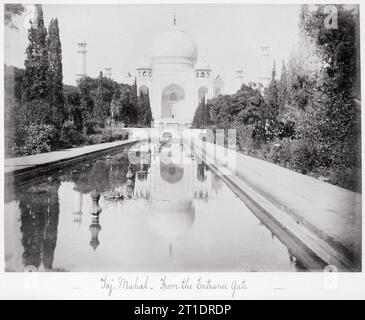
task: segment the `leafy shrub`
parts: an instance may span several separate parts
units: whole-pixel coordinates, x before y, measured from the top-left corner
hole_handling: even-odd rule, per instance
[[[24,135],[23,140],[23,144],[20,146],[18,146],[17,154],[20,156],[30,155],[44,152],[48,152],[52,150],[52,146],[54,142],[57,135],[57,129],[52,125],[47,125],[41,124],[39,125],[30,125],[25,128],[23,132]]]
[[[89,120],[85,122],[85,133],[89,135],[89,134],[93,134],[97,133],[96,128],[96,121],[92,120]]]
[[[296,141],[288,139],[284,139],[277,143],[281,146],[279,148],[275,148],[275,149],[277,156],[277,163],[285,167],[291,168],[295,168],[292,164],[293,159],[293,155],[292,153],[295,148]]]
[[[306,174],[313,171],[317,166],[318,153],[314,145],[308,142],[303,140],[298,140],[284,139],[278,143],[273,145],[274,149],[271,152],[269,159],[276,163],[302,173]]]
[[[49,101],[42,99],[35,99],[31,101],[20,105],[19,110],[17,117],[17,122],[18,122],[25,126],[37,125],[50,123],[50,110]]]
[[[253,127],[252,125],[244,125],[246,126],[242,126],[237,129],[236,130],[237,138],[236,136],[237,145],[238,149],[244,152],[245,153],[249,153],[252,151],[253,147],[253,141],[252,137]]]
[[[105,123],[102,121],[96,121],[96,123],[97,127],[101,128],[105,128]]]
[[[332,183],[340,185],[340,186],[357,192],[361,192],[361,168],[357,167],[349,168],[344,168],[340,167],[338,168],[332,169],[330,174],[329,177],[329,181]]]
[[[77,126],[75,125],[73,121],[67,120],[69,121],[65,121],[62,127],[61,132],[61,140],[65,146],[71,146],[77,144],[81,144],[84,140],[82,134],[77,130]]]
[[[111,142],[120,140],[124,140],[128,139],[128,131],[124,130],[120,130],[117,132],[113,132],[113,130],[111,129],[106,129],[100,134],[93,134],[88,136],[87,139],[88,144],[95,144]]]
[[[112,142],[112,135],[107,133],[102,133],[100,137],[100,143],[103,143]]]

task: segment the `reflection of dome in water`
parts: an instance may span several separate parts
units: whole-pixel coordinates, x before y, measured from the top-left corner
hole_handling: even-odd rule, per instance
[[[184,174],[184,168],[183,168],[172,163],[168,164],[164,164],[162,161],[160,164],[160,175],[162,179],[169,183],[175,183],[179,181],[183,178]]]
[[[175,241],[190,229],[194,222],[195,218],[195,213],[192,201],[179,202],[173,201],[153,201],[152,206],[152,212],[149,219],[149,223],[153,230],[160,236],[166,240],[171,243]]]

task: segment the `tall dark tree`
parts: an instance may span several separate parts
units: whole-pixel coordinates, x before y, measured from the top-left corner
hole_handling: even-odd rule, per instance
[[[142,91],[138,99],[138,118],[139,122],[141,125],[149,127],[151,125],[152,117],[152,113],[150,105],[149,92],[144,93]]]
[[[204,124],[205,110],[206,106],[205,105],[205,97],[202,97],[201,101],[200,101],[198,106],[195,112],[192,123],[193,127],[200,128],[204,128],[205,122]]]
[[[51,122],[59,128],[63,125],[62,124],[66,117],[64,105],[63,83],[62,62],[62,52],[60,39],[59,35],[58,18],[51,20],[49,27],[48,35],[49,67],[49,81],[50,89],[49,93],[50,97],[50,116]]]
[[[285,63],[285,62],[283,59],[281,70],[280,79],[278,85],[278,101],[280,110],[283,110],[288,99],[288,72]]]
[[[105,101],[104,97],[106,94],[106,90],[103,85],[103,76],[102,72],[100,72],[97,89],[93,92],[94,108],[94,119],[99,122],[104,122],[109,115],[110,111],[110,104],[106,101]]]
[[[138,98],[137,85],[137,81],[135,77],[135,79],[131,89],[130,100],[131,105],[135,107],[137,110],[138,106]]]
[[[37,16],[31,24],[28,34],[29,44],[26,50],[25,73],[23,84],[23,101],[28,102],[35,99],[48,99],[49,91],[49,85],[48,78],[49,66],[47,40],[47,30],[44,25],[43,11],[41,5],[37,4],[36,7]]]
[[[80,93],[77,88],[77,87],[66,85],[64,87],[64,94],[65,108],[68,119],[68,120],[73,121],[76,127],[79,132],[82,132],[83,124],[83,113],[81,109],[81,97]]]
[[[272,78],[273,80],[276,79],[276,61],[274,61],[273,64],[272,74]]]
[[[274,61],[271,81],[269,85],[265,91],[265,105],[266,105],[264,114],[264,118],[262,123],[264,123],[265,135],[267,140],[272,140],[278,136],[281,132],[278,117],[280,109],[279,90],[279,82],[275,79],[276,75],[276,66]]]
[[[266,111],[265,118],[269,120],[275,120],[278,114],[279,110],[278,84],[276,78],[275,80],[276,75],[276,71],[275,62],[273,67],[272,74],[272,78],[270,83],[268,87],[266,88],[265,93]]]
[[[205,106],[204,111],[203,118],[203,122],[204,128],[206,128],[211,124],[210,111],[210,105],[207,103],[205,103],[205,97],[203,97]]]

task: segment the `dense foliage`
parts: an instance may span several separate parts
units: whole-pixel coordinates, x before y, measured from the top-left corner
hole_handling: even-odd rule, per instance
[[[24,5],[20,4],[7,3],[9,4],[4,4],[4,20],[5,26],[9,26],[10,28],[18,30],[17,26],[13,23],[13,20],[14,16],[21,15],[25,10],[25,9]]]
[[[294,50],[287,64],[282,63],[280,76],[277,80],[274,64],[271,81],[265,89],[255,84],[243,85],[234,95],[221,95],[207,102],[201,101],[194,116],[193,126],[200,128],[237,128],[237,147],[243,152],[281,165],[305,174],[309,174],[349,189],[360,191],[361,187],[360,112],[360,74],[359,21],[357,12],[338,6],[338,29],[326,28],[324,6],[317,6],[317,10],[309,11],[307,6],[303,4],[300,16],[300,41],[298,49]]]
[[[25,75],[23,81],[23,85],[22,89],[23,93],[23,101],[28,102],[34,99],[48,99],[50,86],[49,79],[49,57],[47,43],[47,30],[44,25],[43,12],[40,5],[36,5],[38,8],[38,13],[37,20],[31,23],[31,27],[28,32],[28,37],[29,43],[26,50],[25,71]]]
[[[205,101],[205,97],[202,97],[202,98],[197,108],[193,118],[193,126],[197,128],[204,128],[210,125],[211,124],[210,117],[210,105],[206,105]]]
[[[145,93],[141,92],[138,101],[138,124],[144,127],[149,127],[152,121],[152,113],[150,105],[149,92]]]
[[[44,25],[43,11],[41,5],[36,5],[38,13],[28,32],[29,43],[26,51],[25,70],[5,65],[5,155],[9,157],[20,156],[49,151],[59,148],[69,147],[82,144],[90,144],[108,142],[127,138],[129,133],[121,127],[137,125],[151,126],[152,116],[148,94],[141,94],[138,98],[136,81],[132,86],[118,83],[100,73],[99,78],[84,77],[79,80],[76,86],[63,85],[62,62],[62,49],[59,34],[59,25],[57,19],[51,19],[48,32]],[[6,5],[5,15],[8,27],[13,27],[11,17],[21,14],[24,8],[14,5]]]

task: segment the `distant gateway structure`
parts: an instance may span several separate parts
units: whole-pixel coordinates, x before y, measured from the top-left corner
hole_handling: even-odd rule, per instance
[[[222,79],[212,77],[210,66],[203,58],[197,59],[198,55],[198,50],[193,40],[180,28],[176,24],[175,16],[172,28],[156,39],[153,45],[150,59],[145,58],[141,61],[136,69],[138,94],[149,92],[152,113],[155,127],[185,127],[190,126],[196,109],[201,99],[208,99],[216,96],[222,93],[223,85]]]

